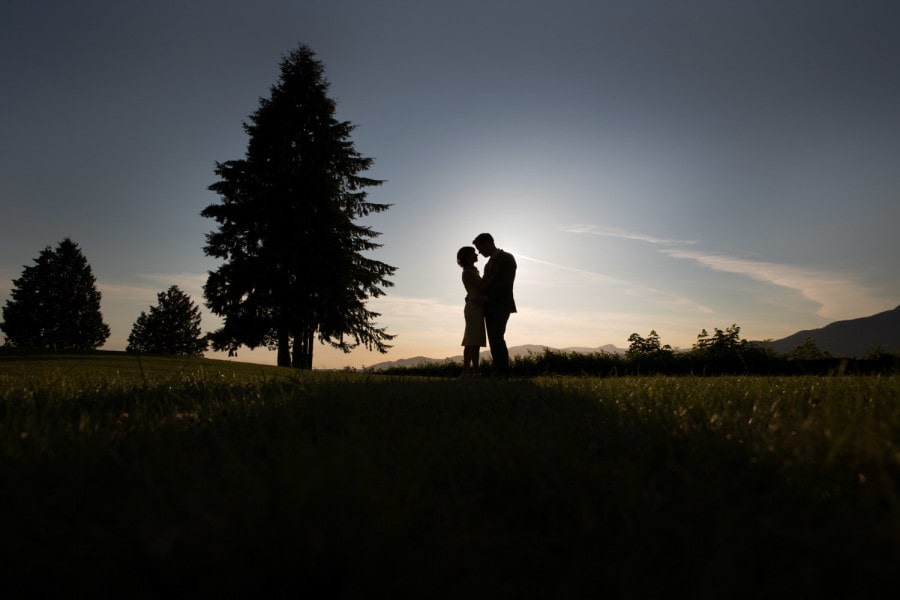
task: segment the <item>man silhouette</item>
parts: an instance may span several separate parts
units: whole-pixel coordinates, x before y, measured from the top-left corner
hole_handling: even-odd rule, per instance
[[[513,295],[513,287],[517,266],[515,259],[512,255],[496,247],[492,235],[488,233],[481,233],[472,241],[475,248],[489,260],[484,268],[484,280],[486,300],[484,315],[489,347],[497,376],[509,377],[509,352],[504,338],[507,324],[510,314],[517,311]]]

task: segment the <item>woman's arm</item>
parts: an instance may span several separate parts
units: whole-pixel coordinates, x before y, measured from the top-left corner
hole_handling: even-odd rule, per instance
[[[474,289],[480,292],[484,292],[486,288],[486,284],[485,281],[476,271],[467,269],[463,274],[465,284],[467,288],[471,286]]]

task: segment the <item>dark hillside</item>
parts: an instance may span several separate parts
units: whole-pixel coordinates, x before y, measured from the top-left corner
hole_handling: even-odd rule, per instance
[[[778,353],[787,353],[804,343],[807,338],[812,338],[819,349],[838,357],[851,357],[862,358],[876,348],[892,353],[900,352],[900,305],[897,308],[867,317],[835,322],[819,329],[800,331],[782,339],[771,342],[770,346]]]

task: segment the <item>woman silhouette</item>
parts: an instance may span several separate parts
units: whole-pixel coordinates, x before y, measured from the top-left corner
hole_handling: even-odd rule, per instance
[[[485,298],[482,279],[478,269],[475,265],[478,259],[478,254],[473,246],[464,246],[457,252],[457,263],[462,269],[462,282],[467,292],[464,311],[465,325],[464,336],[462,342],[464,349],[464,359],[462,377],[470,377],[478,374],[480,348],[487,346],[486,333],[484,319],[484,312]]]

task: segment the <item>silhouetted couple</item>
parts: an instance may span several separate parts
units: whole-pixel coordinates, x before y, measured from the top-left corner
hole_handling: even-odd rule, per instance
[[[495,376],[509,378],[509,354],[505,339],[505,333],[510,314],[516,311],[513,288],[517,265],[512,255],[496,247],[492,236],[488,233],[481,233],[473,241],[474,247],[469,246],[461,247],[457,254],[457,262],[462,268],[462,281],[467,293],[464,312],[465,320],[463,377],[478,374],[480,348],[489,343]],[[476,251],[488,259],[482,278],[475,264],[479,258]]]

